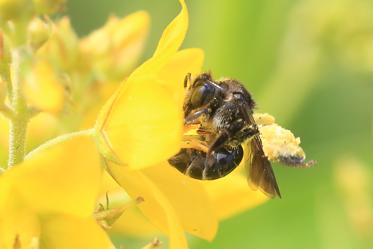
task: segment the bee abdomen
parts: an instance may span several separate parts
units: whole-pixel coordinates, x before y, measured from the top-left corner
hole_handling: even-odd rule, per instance
[[[214,151],[211,155],[207,156],[207,154],[201,151],[194,149],[183,149],[177,154],[168,160],[169,163],[177,169],[184,174],[196,179],[205,180],[212,180],[220,178],[225,176],[234,170],[240,163],[242,159],[243,155],[243,150],[241,146],[236,146],[238,147],[232,148],[223,147]]]

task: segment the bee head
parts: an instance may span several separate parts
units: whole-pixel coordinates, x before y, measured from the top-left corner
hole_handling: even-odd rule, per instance
[[[205,106],[211,102],[214,98],[218,96],[221,91],[224,89],[212,80],[210,73],[203,73],[196,78],[191,86],[188,91],[185,103],[186,104],[184,108],[185,109],[185,113],[189,113],[191,110],[199,108]]]

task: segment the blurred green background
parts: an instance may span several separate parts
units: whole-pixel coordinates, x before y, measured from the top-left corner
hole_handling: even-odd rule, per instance
[[[278,123],[291,130],[302,139],[302,145],[309,158],[319,161],[314,168],[305,170],[288,168],[274,165],[283,198],[272,200],[263,205],[222,222],[215,240],[210,243],[190,237],[190,248],[256,248],[326,248],[373,248],[373,180],[372,176],[373,152],[373,0],[279,0],[226,0],[222,1],[206,0],[189,0],[190,26],[184,47],[200,47],[206,51],[205,70],[211,70],[216,78],[227,76],[241,80],[253,94],[258,104],[258,111],[272,113],[277,119]],[[151,32],[143,59],[147,58],[153,51],[164,27],[180,10],[176,0],[151,1],[142,0],[69,0],[67,11],[77,32],[83,36],[104,23],[110,14],[121,16],[144,9],[150,12],[152,19]],[[118,238],[118,244],[123,242],[126,248],[138,248],[147,242],[129,238]]]

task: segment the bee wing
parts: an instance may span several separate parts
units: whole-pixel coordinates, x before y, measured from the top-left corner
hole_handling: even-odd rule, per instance
[[[277,196],[281,198],[281,194],[271,165],[267,157],[266,157],[262,148],[262,144],[259,135],[255,135],[253,138],[248,141],[248,146],[251,150],[250,152],[250,156],[249,160],[246,160],[245,165],[247,171],[248,179],[250,186],[256,189],[258,188],[264,193],[272,198]]]

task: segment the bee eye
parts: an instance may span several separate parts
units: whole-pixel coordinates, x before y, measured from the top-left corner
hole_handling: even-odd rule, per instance
[[[194,108],[202,106],[206,104],[213,99],[215,91],[214,87],[211,85],[207,83],[205,83],[196,87],[195,87],[192,93],[190,101],[193,107]]]

